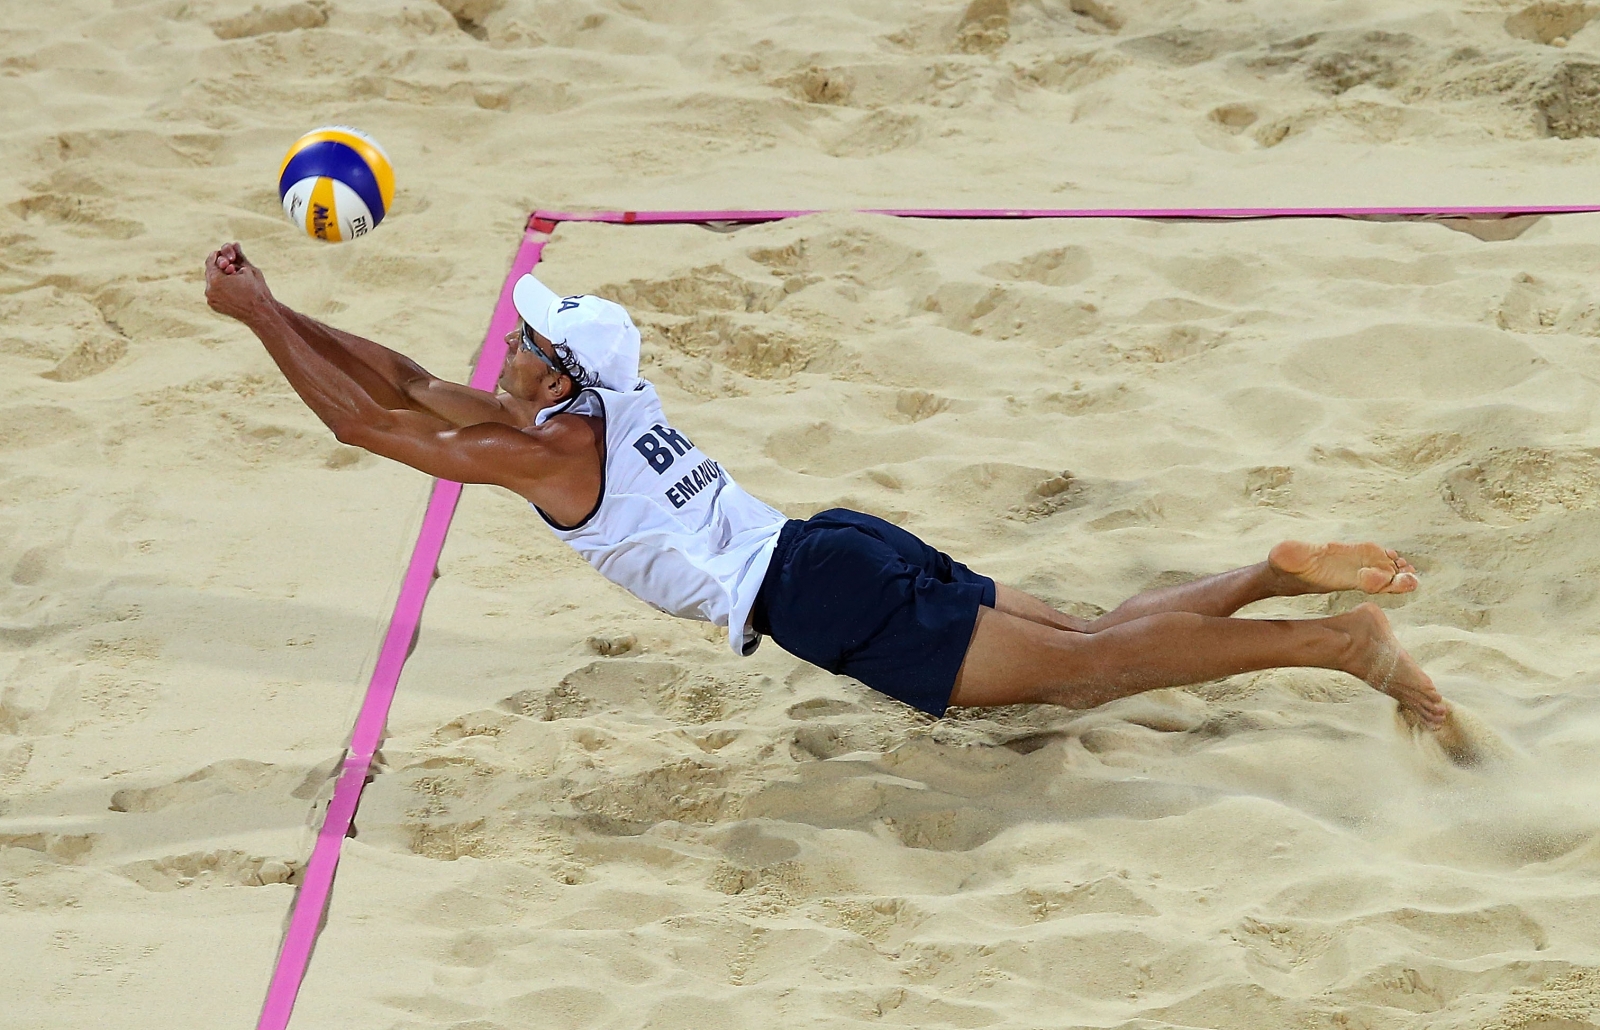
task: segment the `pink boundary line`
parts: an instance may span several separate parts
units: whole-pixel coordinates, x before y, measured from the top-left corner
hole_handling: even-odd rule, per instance
[[[380,745],[401,672],[415,642],[423,607],[462,488],[460,483],[436,479],[416,543],[330,801],[295,900],[256,1030],[286,1030],[326,911],[342,844],[349,831],[374,757]],[[1598,212],[1600,204],[1490,207],[1147,208],[1123,209],[864,209],[861,213],[912,218],[991,220],[1014,219],[1154,218],[1210,220],[1333,217],[1510,217],[1520,215]],[[823,212],[816,210],[715,210],[567,213],[536,210],[529,217],[522,241],[505,280],[469,384],[480,389],[489,389],[504,354],[494,347],[517,323],[512,293],[515,282],[537,264],[556,224],[567,221],[624,224],[672,224],[714,222],[768,222]]]
[[[401,672],[415,641],[425,600],[437,570],[437,564],[462,488],[460,483],[436,479],[415,546],[332,795],[297,894],[258,1024],[258,1030],[286,1030],[325,913],[342,843],[348,833],[374,757],[379,747]],[[501,291],[469,384],[480,389],[492,388],[505,352],[495,346],[517,323],[511,294],[516,280],[536,265],[549,236],[527,229]]]
[[[1327,207],[1285,208],[1136,208],[1114,209],[863,209],[858,212],[908,218],[989,220],[1117,218],[1227,220],[1281,218],[1446,217],[1492,218],[1526,215],[1600,212],[1600,204],[1590,205]],[[774,210],[603,211],[586,213],[534,211],[528,224],[551,227],[566,221],[624,224],[666,224],[716,222],[766,222],[823,213],[819,210]]]

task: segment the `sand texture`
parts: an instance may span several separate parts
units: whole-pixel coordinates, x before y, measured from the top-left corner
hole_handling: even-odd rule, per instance
[[[245,330],[205,309],[199,267],[209,248],[238,238],[288,304],[464,379],[529,209],[801,206],[833,212],[749,229],[561,225],[539,273],[553,288],[623,301],[644,330],[644,365],[675,422],[747,488],[795,517],[842,505],[888,517],[986,573],[1083,615],[1141,590],[1260,560],[1278,539],[1379,539],[1415,562],[1423,588],[1380,602],[1408,648],[1461,710],[1449,736],[1412,734],[1386,698],[1335,672],[1281,670],[1150,694],[1087,712],[1023,707],[929,718],[768,646],[740,661],[713,628],[660,616],[597,576],[507,492],[466,490],[292,1025],[399,1028],[1130,1027],[1590,1030],[1600,1025],[1600,428],[1600,215],[1472,225],[1366,221],[973,223],[894,220],[848,208],[1592,202],[1600,151],[1600,11],[1580,4],[1027,1],[736,4],[725,0],[339,0],[281,5],[169,1],[8,5],[0,49],[0,520],[0,929],[6,937],[0,1028],[252,1026],[290,903],[420,521],[428,479],[332,440]],[[328,121],[360,125],[390,149],[400,185],[392,214],[371,238],[337,248],[308,241],[281,218],[272,177],[288,141]],[[1359,602],[1341,594],[1267,602],[1246,614],[1315,617]]]

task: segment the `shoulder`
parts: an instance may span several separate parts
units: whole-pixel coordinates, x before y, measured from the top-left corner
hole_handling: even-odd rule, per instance
[[[602,417],[606,415],[607,405],[598,388],[585,388],[571,397],[537,413],[534,418],[534,426],[541,426],[554,419],[568,415],[588,415]]]
[[[605,435],[605,420],[602,408],[597,414],[588,414],[575,411],[564,411],[548,417],[535,426],[522,429],[522,433],[558,453],[574,454],[592,452],[598,444],[603,450]]]

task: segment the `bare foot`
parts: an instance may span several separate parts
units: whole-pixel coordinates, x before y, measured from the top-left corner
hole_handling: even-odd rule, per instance
[[[1395,552],[1372,542],[1358,544],[1330,543],[1319,545],[1298,541],[1285,541],[1274,547],[1269,555],[1269,566],[1287,581],[1288,593],[1319,593],[1359,589],[1366,593],[1404,593],[1417,589],[1418,579],[1414,567]]]
[[[1378,691],[1394,698],[1400,706],[1404,717],[1434,731],[1443,726],[1451,710],[1428,676],[1399,644],[1383,611],[1370,601],[1337,618],[1351,635],[1351,648],[1344,670],[1358,677]]]

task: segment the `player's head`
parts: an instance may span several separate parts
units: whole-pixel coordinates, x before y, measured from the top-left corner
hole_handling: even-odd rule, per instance
[[[525,321],[519,320],[518,326],[505,335],[506,354],[499,379],[499,387],[512,395],[535,402],[541,409],[565,401],[584,388],[600,385],[598,377],[587,369],[567,345],[553,342],[535,331]]]
[[[522,276],[514,286],[513,301],[525,327],[532,331],[527,338],[536,345],[540,337],[553,348],[548,356],[562,363],[555,370],[582,368],[593,376],[587,383],[573,376],[573,390],[593,385],[620,392],[631,391],[639,382],[640,336],[627,312],[619,304],[588,295],[559,296],[530,274]]]

